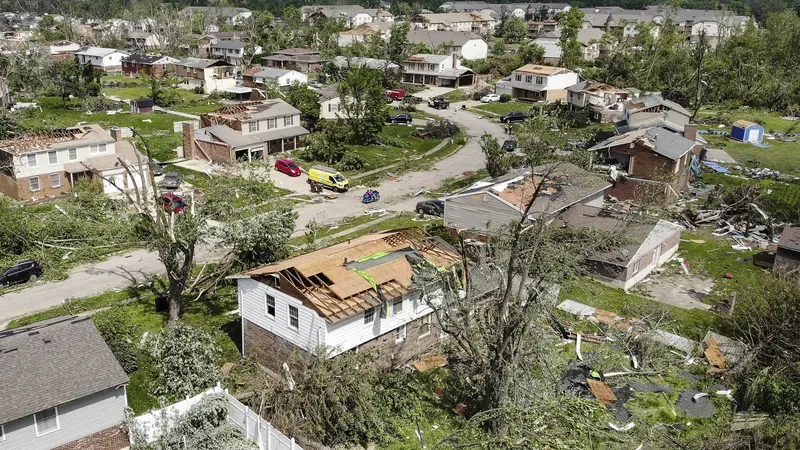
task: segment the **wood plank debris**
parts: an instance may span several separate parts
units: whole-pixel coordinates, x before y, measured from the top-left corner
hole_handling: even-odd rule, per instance
[[[601,381],[587,378],[587,382],[592,393],[603,405],[608,406],[614,403],[617,399],[616,397],[607,384]]]
[[[431,354],[424,357],[412,365],[419,372],[424,372],[431,369],[444,366],[447,364],[447,360],[445,356],[441,354]]]

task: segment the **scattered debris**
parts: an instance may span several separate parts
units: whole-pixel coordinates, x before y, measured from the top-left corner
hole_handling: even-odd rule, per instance
[[[734,417],[733,423],[731,427],[731,431],[737,431],[751,429],[759,427],[767,420],[768,416],[766,415],[742,413],[737,413]]]
[[[232,368],[236,365],[232,362],[227,362],[222,366],[221,371],[222,375],[227,375],[231,372]]]
[[[598,399],[600,403],[606,406],[609,406],[614,403],[617,399],[615,395],[611,390],[607,384],[602,381],[589,378],[587,378],[587,382],[590,390],[594,397]]]
[[[699,392],[691,388],[686,388],[680,395],[676,404],[681,412],[687,416],[697,418],[708,418],[713,417],[716,408],[712,400],[707,397],[707,395],[695,398]]]
[[[705,346],[704,354],[710,365],[708,369],[709,373],[722,373],[727,372],[728,367],[725,359],[716,341],[712,338],[709,338],[702,341]]]
[[[693,384],[699,383],[700,379],[696,376],[688,372],[679,372],[678,377]]]
[[[608,426],[612,429],[616,431],[628,431],[635,427],[635,423],[632,422],[627,424],[624,426],[620,427],[610,422],[608,422]]]
[[[413,364],[414,369],[420,372],[425,372],[431,369],[444,366],[447,364],[447,360],[445,356],[441,354],[436,353],[425,356],[421,359]]]
[[[648,334],[648,337],[655,341],[665,345],[682,351],[687,354],[692,353],[697,346],[697,343],[678,335],[660,330],[656,330],[653,332]]]
[[[703,339],[703,343],[707,344],[709,340],[713,340],[716,344],[728,367],[731,368],[736,366],[746,358],[750,351],[749,346],[742,342],[710,331],[708,331]]]
[[[663,384],[635,382],[631,382],[630,387],[636,391],[657,393],[661,392],[668,393],[674,392],[674,390],[671,386]]]
[[[583,361],[583,357],[580,350],[581,348],[581,334],[577,334],[576,341],[576,355],[578,359],[578,360]]]

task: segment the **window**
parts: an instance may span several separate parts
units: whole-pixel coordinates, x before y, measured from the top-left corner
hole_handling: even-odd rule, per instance
[[[59,429],[59,423],[57,411],[57,406],[34,414],[35,422],[35,429],[37,437],[50,433]]]
[[[101,144],[95,145],[90,145],[90,153],[104,153],[107,151],[107,147],[105,143]]]
[[[364,312],[364,324],[368,324],[373,322],[374,321],[375,313],[375,307],[368,309]]]
[[[420,320],[420,333],[419,337],[425,337],[431,333],[431,314],[427,314],[429,315],[423,316]]]
[[[284,126],[292,126],[293,124],[293,116],[285,116],[284,119]]]
[[[272,118],[267,120],[267,128],[269,129],[276,128],[276,119],[274,118]]]
[[[37,155],[35,154],[28,154],[27,157],[27,165],[29,168],[33,168],[37,167]]]
[[[58,173],[51,173],[50,176],[50,186],[54,188],[61,187],[61,183],[60,174]]]
[[[255,132],[259,131],[259,123],[258,121],[248,122],[249,128],[249,132]]]
[[[544,83],[544,78],[542,77],[536,77],[536,84],[541,85],[545,84]]]
[[[640,261],[635,261],[633,267],[633,274],[639,273],[638,272],[640,268]]]
[[[393,314],[397,314],[403,311],[403,298],[396,300],[393,303]]]
[[[34,176],[29,178],[29,183],[30,191],[39,191],[40,189],[40,181],[38,176]]]
[[[405,340],[407,336],[407,327],[405,324],[400,327],[396,329],[395,337],[396,343],[397,343],[401,342]]]
[[[428,64],[428,71],[435,71],[435,65],[433,64]]]
[[[289,316],[289,326],[292,328],[299,329],[299,311],[297,307],[293,306],[289,306],[288,308]]]
[[[276,316],[275,303],[275,298],[268,294],[265,297],[265,313],[270,316],[274,317]]]
[[[532,81],[532,77],[533,79],[532,75],[526,75],[525,80],[526,83],[531,83]]]
[[[68,157],[70,161],[74,161],[77,160],[78,155],[77,154],[77,149],[75,148],[73,148],[68,150]]]
[[[58,164],[58,153],[55,151],[50,151],[49,150],[48,155],[49,164],[52,165]]]
[[[516,81],[521,82],[522,80],[522,75],[517,73],[515,77]]]

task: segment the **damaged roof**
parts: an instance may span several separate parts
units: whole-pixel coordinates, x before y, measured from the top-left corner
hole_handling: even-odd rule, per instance
[[[267,265],[242,273],[241,277],[257,279],[269,275],[278,275],[283,283],[288,283],[302,295],[304,303],[316,310],[320,315],[330,322],[336,322],[353,316],[382,303],[378,289],[387,299],[396,298],[419,288],[415,280],[415,268],[409,259],[422,257],[436,267],[451,268],[460,258],[456,250],[439,238],[431,236],[418,229],[405,229],[373,233],[289,259]]]
[[[92,143],[109,142],[114,141],[109,132],[98,125],[85,125],[80,127],[73,127],[23,134],[10,139],[0,141],[0,150],[13,154],[19,154],[50,149],[66,147],[76,141],[81,141],[79,145],[88,145]]]
[[[653,127],[634,130],[621,135],[614,136],[588,149],[592,151],[627,145],[637,144],[647,148],[671,160],[678,160],[694,148],[695,141],[689,140],[679,134],[664,127]]]
[[[691,116],[691,113],[678,104],[672,101],[664,99],[660,94],[652,94],[646,96],[635,98],[624,103],[625,108],[629,113],[634,113],[659,106],[663,106],[686,116]]]
[[[599,92],[622,93],[626,93],[626,91],[611,85],[604,83],[591,80],[585,80],[568,87],[567,90],[570,92],[577,92],[575,93],[584,92],[595,93]]]
[[[244,102],[236,104],[227,105],[203,115],[213,123],[219,123],[216,119],[235,119],[243,121],[257,120],[271,118],[300,114],[300,111],[286,102],[280,99],[271,99],[267,100]]]
[[[781,248],[793,251],[797,251],[800,252],[800,227],[786,227],[783,231],[778,242],[778,247]]]
[[[536,75],[546,76],[550,76],[562,74],[571,73],[569,69],[558,67],[546,66],[534,64],[528,64],[513,71],[518,72]]]

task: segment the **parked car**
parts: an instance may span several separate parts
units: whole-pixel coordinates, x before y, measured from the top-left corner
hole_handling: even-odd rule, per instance
[[[44,270],[38,262],[32,259],[25,259],[18,262],[9,268],[0,273],[0,286],[5,286],[33,281],[44,274]]]
[[[394,124],[398,124],[400,123],[404,124],[408,124],[412,122],[413,118],[412,118],[411,114],[406,113],[402,113],[400,114],[392,115],[390,118],[390,122]]]
[[[479,100],[483,103],[499,102],[500,100],[500,95],[498,94],[489,94],[484,96]]]
[[[433,97],[428,100],[428,106],[437,109],[448,109],[451,103],[443,98],[444,97],[438,96],[440,97]]]
[[[166,172],[164,176],[159,185],[164,188],[173,190],[179,187],[181,182],[181,178],[179,174],[175,172]]]
[[[154,176],[158,176],[163,175],[164,171],[163,172],[163,167],[161,162],[155,159],[150,159],[150,164],[149,162],[150,169],[152,173]]]
[[[171,192],[163,193],[161,197],[162,202],[162,206],[164,210],[169,212],[180,213],[185,209],[186,205],[181,197]]]
[[[444,212],[444,201],[436,199],[438,200],[429,200],[418,202],[415,209],[417,213],[422,214],[426,214],[436,216],[443,216]]]
[[[525,121],[525,116],[523,112],[515,111],[516,112],[511,112],[504,115],[500,117],[500,123],[519,123]]]
[[[517,141],[515,140],[505,140],[502,145],[502,149],[508,152],[512,152],[516,150],[517,146]]]
[[[287,158],[283,158],[277,160],[275,164],[275,169],[280,172],[288,175],[292,177],[296,177],[300,176],[302,172],[299,166],[293,162],[293,160]]]

